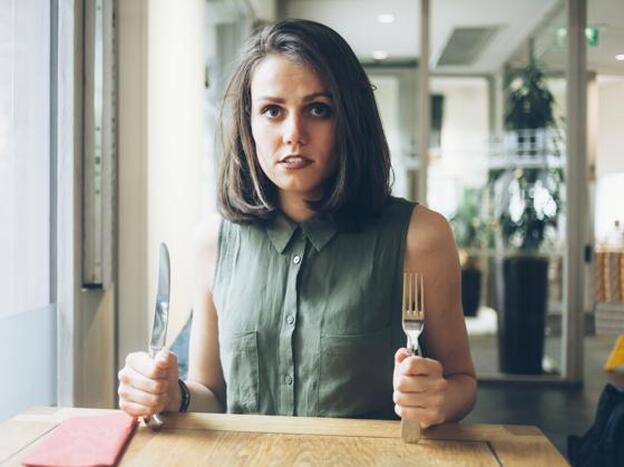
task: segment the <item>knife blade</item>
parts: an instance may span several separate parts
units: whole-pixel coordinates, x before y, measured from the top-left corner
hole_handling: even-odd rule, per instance
[[[149,353],[153,358],[165,345],[169,310],[170,294],[170,262],[169,253],[167,245],[164,242],[160,244],[159,253],[159,261],[158,276],[157,291],[153,324],[151,336],[149,344]]]
[[[154,317],[150,341],[148,347],[150,357],[155,358],[156,354],[165,347],[169,311],[170,293],[170,261],[168,247],[163,241],[159,248],[159,260],[157,290]],[[158,429],[164,424],[160,414],[156,414],[151,417],[144,419],[145,424],[154,430]]]

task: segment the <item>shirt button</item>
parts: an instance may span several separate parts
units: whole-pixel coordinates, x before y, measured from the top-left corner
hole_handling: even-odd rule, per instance
[[[284,380],[287,385],[292,385],[293,381],[293,379],[290,375],[286,375],[288,376],[285,376]]]
[[[293,259],[294,264],[299,264],[301,261],[301,257],[298,255],[296,255]]]
[[[286,319],[287,323],[290,325],[292,325],[294,322],[294,317],[292,315],[288,315]]]

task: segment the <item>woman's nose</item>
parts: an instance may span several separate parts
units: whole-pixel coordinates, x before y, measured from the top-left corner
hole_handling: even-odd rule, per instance
[[[284,122],[283,141],[285,144],[293,146],[306,144],[306,132],[304,124],[301,117],[297,115],[292,115]]]

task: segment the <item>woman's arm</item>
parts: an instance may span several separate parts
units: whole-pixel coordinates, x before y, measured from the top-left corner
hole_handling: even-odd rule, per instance
[[[202,224],[195,235],[194,248],[194,299],[193,316],[189,349],[189,356],[188,375],[185,381],[191,394],[188,411],[201,412],[223,412],[225,408],[225,385],[219,357],[218,325],[216,309],[212,297],[211,288],[218,251],[218,236],[220,219],[217,215]],[[181,393],[177,390],[176,396],[168,408],[176,410],[180,407]]]
[[[217,412],[223,411],[225,386],[219,359],[217,316],[210,289],[214,267],[217,258],[219,219],[215,217],[201,228],[196,236],[197,240],[194,244],[195,269],[194,308],[189,356],[189,374],[186,382],[191,395],[189,411]],[[176,412],[180,409],[182,395],[178,382],[178,363],[175,354],[164,349],[155,358],[151,358],[147,352],[137,352],[127,355],[125,367],[119,372],[119,407],[132,416],[149,416],[162,411]]]
[[[425,327],[421,340],[426,351],[426,358],[409,357],[406,350],[400,349],[396,356],[397,368],[395,375],[395,393],[396,411],[401,415],[416,419],[424,426],[449,421],[458,421],[471,411],[476,399],[476,375],[470,352],[461,302],[461,277],[457,252],[452,233],[447,221],[439,214],[419,205],[413,211],[408,232],[405,259],[405,271],[422,272],[424,281],[425,309]]]

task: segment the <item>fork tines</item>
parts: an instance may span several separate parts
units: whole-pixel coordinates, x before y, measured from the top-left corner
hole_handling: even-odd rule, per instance
[[[411,320],[416,319],[420,320],[424,319],[424,293],[423,274],[416,272],[404,272],[402,305],[403,315],[403,319],[407,319]]]

